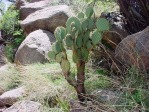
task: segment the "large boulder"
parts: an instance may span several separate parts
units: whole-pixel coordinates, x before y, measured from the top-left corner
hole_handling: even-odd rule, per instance
[[[20,64],[24,64],[22,65],[36,63],[40,62],[43,63],[47,61],[46,56],[46,55],[51,49],[51,45],[55,40],[54,35],[51,33],[47,31],[43,30],[37,30],[29,34],[19,47],[16,53],[15,58],[15,63]]]
[[[27,5],[27,1],[25,0],[16,0],[15,5],[17,9],[20,9],[20,7],[25,5],[26,3]]]
[[[102,42],[103,43],[108,47],[113,50],[115,50],[115,49],[117,46],[122,40],[122,36],[118,33],[114,31],[107,31],[103,33]]]
[[[10,108],[3,110],[3,112],[42,112],[42,105],[40,103],[32,101],[20,101],[22,102],[18,102],[11,106]]]
[[[142,31],[138,32],[139,33],[133,34],[128,36],[120,42],[115,51],[115,57],[118,61],[124,65],[133,66],[134,66],[140,69],[144,70],[149,71],[149,27],[148,27]]]
[[[13,104],[25,95],[25,87],[22,87],[8,91],[4,93],[0,96],[0,107],[9,106],[13,105]]]
[[[5,92],[3,88],[0,87],[0,95],[1,95]]]
[[[39,10],[33,13],[28,16],[27,17],[26,19],[21,22],[21,26],[23,29],[25,34],[27,35],[33,31],[40,29],[47,30],[51,32],[55,32],[53,31],[57,28],[55,27],[61,26],[65,26],[66,20],[67,22],[68,17],[72,15],[68,6],[66,5],[61,5],[57,6],[53,6],[45,8],[41,10]]]
[[[31,3],[43,1],[50,2],[54,1],[52,0],[30,0],[29,2]]]
[[[39,1],[41,2],[29,3],[25,5],[20,7],[20,20],[24,20],[26,17],[32,13],[33,13],[38,10],[40,10],[49,5],[48,4],[46,1]]]

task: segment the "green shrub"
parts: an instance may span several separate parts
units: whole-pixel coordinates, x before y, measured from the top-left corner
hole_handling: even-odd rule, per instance
[[[3,15],[5,10],[5,3],[1,1],[0,2],[0,12],[1,14],[0,15]]]
[[[19,12],[12,4],[12,7],[11,5],[2,17],[1,16],[0,22],[1,20],[0,26],[0,30],[1,30],[5,33],[4,38],[7,44],[6,47],[5,52],[7,57],[9,61],[13,61],[15,52],[16,52],[16,50],[24,39],[26,37],[23,35],[23,31],[20,26],[19,21]]]

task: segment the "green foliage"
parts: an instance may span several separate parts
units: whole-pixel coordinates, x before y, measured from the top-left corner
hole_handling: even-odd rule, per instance
[[[14,30],[15,30],[15,26],[18,25],[18,11],[17,9],[16,11],[14,6],[11,6],[5,13],[2,17],[1,20],[0,26],[0,30],[2,30],[6,31],[7,34],[13,34]]]
[[[3,15],[5,11],[5,3],[0,1],[0,11],[1,15]]]
[[[9,44],[6,47],[5,52],[6,50],[6,55],[9,61],[13,61],[15,52],[16,52],[16,50],[24,39],[26,37],[23,35],[23,31],[20,26],[19,21],[19,11],[15,9],[16,8],[12,5],[13,6],[10,6],[3,16],[0,19],[1,23],[0,24],[0,30],[3,30],[5,33],[6,40],[5,41]],[[8,37],[10,38],[7,38]]]
[[[12,61],[14,56],[13,53],[13,45],[11,45],[7,44],[5,47],[5,52],[6,56],[8,59],[8,61]]]

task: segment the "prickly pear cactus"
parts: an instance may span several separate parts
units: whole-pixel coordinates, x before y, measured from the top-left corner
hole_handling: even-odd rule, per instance
[[[82,61],[86,63],[88,60],[89,54],[92,49],[101,41],[103,32],[107,30],[109,30],[109,24],[107,20],[103,18],[98,18],[100,19],[95,18],[95,15],[93,7],[88,7],[85,12],[86,13],[80,12],[77,16],[77,17],[69,17],[66,23],[66,28],[62,27],[57,27],[54,33],[56,40],[56,41],[52,46],[52,50],[54,51],[51,51],[48,53],[49,57],[50,58],[57,61],[59,63],[60,63],[62,69],[64,73],[69,72],[70,72],[70,64],[67,58],[66,50],[69,48],[70,50],[71,48],[73,52],[73,56],[72,57],[74,61],[76,64]]]

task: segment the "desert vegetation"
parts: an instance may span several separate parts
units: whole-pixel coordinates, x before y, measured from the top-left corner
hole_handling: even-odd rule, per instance
[[[72,0],[17,0],[15,1],[9,1],[13,3],[5,11],[5,2],[0,1],[0,10],[1,14],[0,21],[0,32],[1,30],[0,40],[0,112],[13,112],[11,111],[21,112],[25,111],[30,112],[149,112],[149,82],[148,78],[149,72],[149,51],[149,38],[148,34],[149,30],[148,23],[148,1],[144,0]]]

